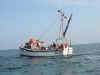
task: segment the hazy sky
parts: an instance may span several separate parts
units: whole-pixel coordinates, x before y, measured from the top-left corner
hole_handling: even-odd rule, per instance
[[[35,39],[39,39],[39,38],[47,40],[50,39],[55,39],[57,36],[58,35],[60,15],[57,12],[57,10],[61,8],[65,10],[65,14],[69,17],[70,13],[72,12],[73,14],[72,21],[70,25],[69,32],[70,34],[71,32],[72,42],[73,44],[77,44],[88,43],[100,42],[100,4],[100,0],[0,0],[0,49],[13,49],[18,48],[20,44],[25,42],[26,41],[31,37],[34,37]]]

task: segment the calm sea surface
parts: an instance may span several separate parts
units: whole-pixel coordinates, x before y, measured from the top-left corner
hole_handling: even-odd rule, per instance
[[[0,53],[0,75],[100,75],[100,44],[85,44],[83,45],[77,45],[73,46],[73,56],[69,58],[63,57],[64,56],[52,57],[23,57],[19,55],[19,50],[13,50],[15,49],[9,50],[1,50]]]

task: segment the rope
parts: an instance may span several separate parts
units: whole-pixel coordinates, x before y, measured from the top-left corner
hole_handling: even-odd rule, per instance
[[[52,30],[53,30],[52,27],[53,29],[56,24],[54,24],[56,21],[57,23],[57,18],[53,21],[54,22],[48,25],[48,26],[45,31],[44,31],[40,34],[39,39],[41,38],[41,39],[45,37],[47,34],[48,33]]]

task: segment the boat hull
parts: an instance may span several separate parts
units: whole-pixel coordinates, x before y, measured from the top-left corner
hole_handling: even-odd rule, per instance
[[[31,51],[23,50],[19,50],[22,52],[20,54],[24,56],[53,56],[64,55],[62,53],[64,52],[60,51]]]
[[[68,51],[67,49],[67,55],[65,52],[65,55],[63,50],[38,50],[40,51],[36,50],[32,51],[33,50],[21,49],[20,51],[20,55],[23,56],[72,56],[72,49],[70,47]]]

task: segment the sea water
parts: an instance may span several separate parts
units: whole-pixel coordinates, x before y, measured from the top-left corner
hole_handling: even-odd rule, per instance
[[[20,50],[16,49],[6,50],[0,50],[0,75],[100,75],[100,44],[98,43],[94,44],[88,44],[74,45],[73,48],[73,53],[72,57],[65,57],[61,56],[53,57],[30,57],[20,56],[19,53],[20,55]]]

